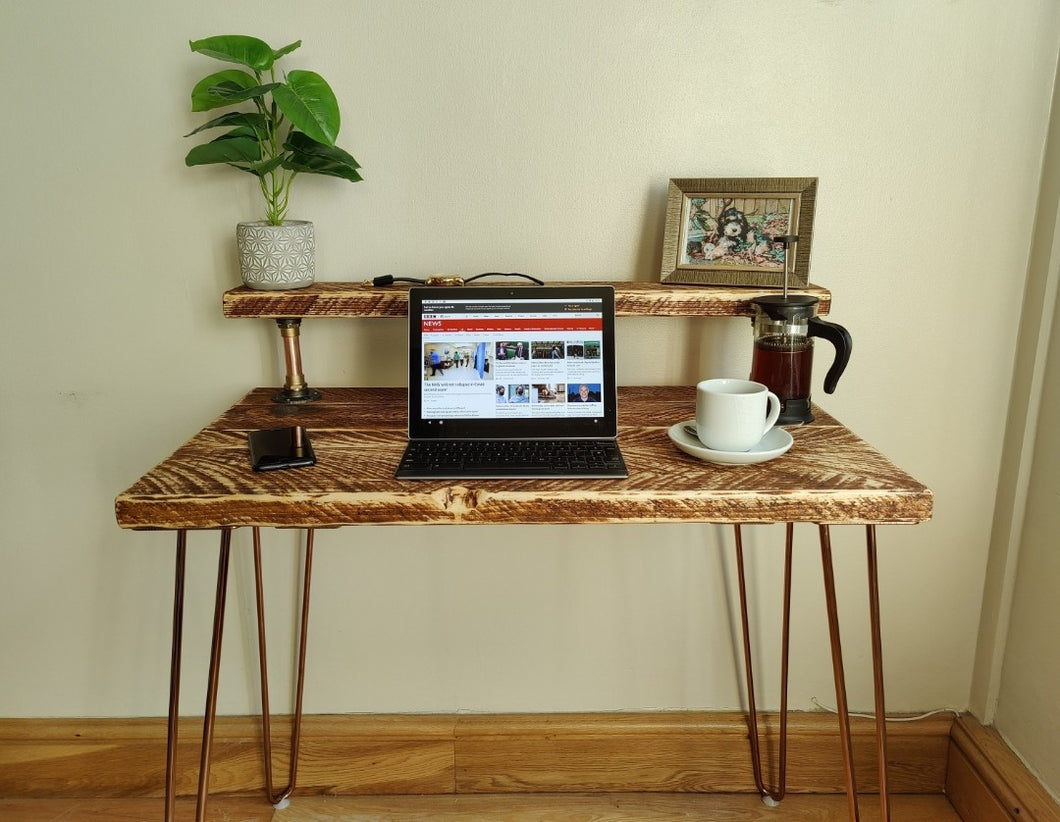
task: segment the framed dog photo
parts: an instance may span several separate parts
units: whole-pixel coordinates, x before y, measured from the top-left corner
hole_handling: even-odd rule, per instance
[[[789,286],[798,288],[808,286],[817,178],[735,178],[707,179],[673,178],[669,182],[661,276],[662,282],[711,285],[783,287],[786,266]],[[797,235],[799,239],[790,248],[774,238]]]

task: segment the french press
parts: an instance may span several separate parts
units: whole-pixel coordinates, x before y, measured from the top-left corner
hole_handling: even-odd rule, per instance
[[[783,295],[762,296],[751,300],[755,313],[752,319],[754,332],[754,348],[750,379],[764,384],[781,400],[781,410],[777,425],[807,423],[813,420],[810,395],[814,337],[827,339],[835,347],[835,358],[825,377],[824,386],[825,393],[832,393],[848,362],[852,346],[851,334],[841,325],[826,321],[817,316],[818,298],[808,294],[787,294],[787,254],[785,254],[785,287]],[[786,246],[793,244],[797,237],[775,238]]]

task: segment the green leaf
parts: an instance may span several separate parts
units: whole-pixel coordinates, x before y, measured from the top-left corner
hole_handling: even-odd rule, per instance
[[[232,84],[226,83],[211,89],[217,96],[226,100],[229,105],[256,98],[260,98],[282,85],[278,83],[273,83],[246,88],[238,87]]]
[[[274,101],[295,127],[316,141],[328,145],[334,145],[340,126],[340,118],[337,100],[329,85],[321,76],[313,72],[294,70],[287,75],[287,84],[279,86],[272,91]]]
[[[208,129],[219,127],[232,126],[250,128],[255,134],[264,133],[265,118],[262,114],[242,112],[228,112],[200,126],[184,137],[188,137]]]
[[[285,159],[283,166],[291,171],[319,174],[338,177],[353,182],[362,181],[362,177],[358,172],[360,166],[352,156],[340,148],[322,144],[299,132],[293,132],[285,143],[284,148],[291,152]]]
[[[187,166],[191,166],[221,163],[231,163],[240,162],[249,163],[258,161],[261,157],[259,144],[256,140],[242,136],[226,137],[195,147],[186,155],[185,162]]]
[[[280,154],[263,162],[251,164],[250,170],[258,176],[263,176],[271,172],[281,166],[284,161],[284,155]]]
[[[301,40],[298,40],[274,52],[273,56],[274,62],[277,61],[285,55],[292,52],[301,46]]]
[[[252,139],[260,143],[259,134],[253,127],[245,125],[241,125],[217,139],[230,139],[238,137],[244,137]]]
[[[345,163],[357,170],[361,167],[352,156],[336,146],[329,146],[314,140],[303,133],[294,131],[290,134],[284,145],[285,149],[302,154],[313,156],[313,155],[333,157],[341,157]]]
[[[233,69],[219,72],[209,75],[198,82],[191,93],[192,111],[205,111],[233,104],[238,101],[232,99],[231,94],[239,90],[252,89],[258,87],[258,82],[256,78],[241,70]]]
[[[259,72],[271,69],[275,58],[273,49],[262,40],[244,35],[223,35],[190,42],[191,50],[222,61],[240,64]]]

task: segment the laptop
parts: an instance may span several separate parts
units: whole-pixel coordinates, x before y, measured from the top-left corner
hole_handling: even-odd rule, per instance
[[[397,479],[527,478],[623,478],[629,476],[617,442],[614,288],[587,284],[566,286],[514,286],[412,287],[409,292],[408,444],[396,472]]]

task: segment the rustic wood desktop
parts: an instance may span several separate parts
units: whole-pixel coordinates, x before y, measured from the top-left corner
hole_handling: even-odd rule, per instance
[[[881,815],[888,820],[883,674],[877,567],[876,524],[923,522],[932,516],[931,492],[818,407],[814,423],[791,429],[795,444],[784,456],[759,465],[716,466],[681,453],[667,437],[667,428],[694,415],[695,388],[650,386],[619,388],[619,441],[629,469],[628,480],[580,480],[398,481],[392,477],[406,441],[406,391],[402,388],[327,388],[311,403],[276,402],[274,389],[255,389],[116,498],[116,517],[121,528],[175,530],[177,546],[166,781],[166,820],[174,819],[175,761],[182,637],[185,562],[188,530],[217,529],[220,533],[219,565],[198,788],[197,819],[205,818],[232,528],[252,528],[257,600],[266,791],[273,804],[284,804],[296,783],[300,734],[314,529],[356,525],[414,525],[534,523],[724,523],[733,525],[739,587],[751,754],[756,786],[768,802],[784,796],[789,628],[793,523],[813,523],[818,531],[850,819],[859,819],[829,526],[854,523],[865,528]],[[287,785],[277,790],[273,784],[260,545],[260,528],[302,528],[307,530],[295,707]],[[779,757],[776,785],[766,785],[762,773],[740,525],[752,523],[786,523]],[[618,297],[619,313],[655,313],[712,315],[749,313],[749,293],[735,289],[719,297],[729,308],[719,311],[717,298],[673,288],[649,289],[629,283]],[[301,423],[310,431],[319,463],[311,468],[260,473],[250,470],[245,435],[251,430]],[[292,291],[270,295],[238,289],[225,295],[228,316],[313,316],[311,289],[292,292],[300,309],[291,311]],[[400,308],[400,295],[360,294],[356,285],[310,286],[326,296],[340,290],[358,300],[372,300],[374,316],[393,316]],[[336,314],[333,300],[316,316],[364,316],[364,306]],[[289,373],[301,378],[297,352],[286,336]],[[244,299],[255,304],[247,313],[231,313],[230,306]],[[662,306],[671,293],[679,302]]]

